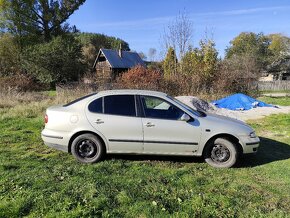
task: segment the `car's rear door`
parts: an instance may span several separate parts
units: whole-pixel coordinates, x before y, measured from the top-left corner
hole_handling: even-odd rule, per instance
[[[201,130],[198,120],[192,120],[187,122],[179,120],[184,113],[184,111],[172,104],[165,100],[161,98],[150,96],[141,96],[141,104],[143,105],[144,113],[144,118],[142,118],[142,121],[144,129],[144,152],[152,153],[175,154],[185,154],[189,155],[196,151],[198,147],[198,143],[200,139]]]
[[[136,95],[123,95],[113,95],[105,96],[95,100],[89,104],[86,110],[87,117],[92,126],[106,138],[109,144],[109,152],[139,152],[143,151],[143,135],[142,122],[141,118],[137,116]]]

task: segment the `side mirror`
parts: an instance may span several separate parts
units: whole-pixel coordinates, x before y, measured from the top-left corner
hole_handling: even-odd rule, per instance
[[[181,116],[180,120],[183,121],[187,122],[188,121],[191,119],[190,116],[185,113]]]

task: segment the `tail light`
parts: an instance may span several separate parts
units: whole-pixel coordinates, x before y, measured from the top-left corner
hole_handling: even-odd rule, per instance
[[[49,123],[48,122],[48,115],[46,114],[44,118],[45,124]]]

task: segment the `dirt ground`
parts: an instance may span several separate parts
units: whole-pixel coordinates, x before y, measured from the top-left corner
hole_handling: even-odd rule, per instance
[[[210,113],[214,113],[225,116],[233,118],[240,120],[245,121],[253,119],[258,119],[273,114],[286,113],[290,113],[290,106],[265,107],[259,107],[248,110],[241,111],[237,111],[229,110],[222,108],[218,108],[216,107],[212,104],[197,98],[193,96],[178,96],[176,98],[185,104],[192,108],[197,109],[201,109],[206,111]]]
[[[262,96],[275,97],[281,97],[290,96],[290,93],[265,93],[263,94],[262,95]]]

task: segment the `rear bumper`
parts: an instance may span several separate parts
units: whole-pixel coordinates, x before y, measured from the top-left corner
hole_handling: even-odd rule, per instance
[[[66,152],[68,152],[69,151],[68,146],[70,137],[68,133],[69,132],[56,132],[51,130],[45,129],[41,132],[41,136],[45,144],[46,145],[52,148]]]
[[[52,148],[55,149],[66,152],[68,152],[68,146],[64,146],[64,145],[57,144],[46,142],[44,140],[45,145],[47,145],[47,146]]]

